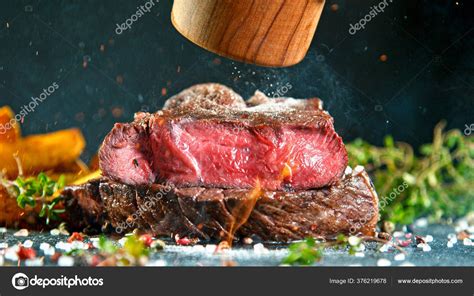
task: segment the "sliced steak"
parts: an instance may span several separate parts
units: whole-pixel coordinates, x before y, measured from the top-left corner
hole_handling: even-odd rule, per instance
[[[95,212],[85,201],[80,203],[83,207],[79,210],[87,219],[89,224],[111,223],[117,232],[122,234],[135,228],[139,228],[157,235],[169,236],[173,235],[197,237],[203,240],[221,240],[231,236],[230,230],[236,228],[235,238],[257,236],[266,241],[290,241],[304,238],[308,236],[330,238],[340,233],[351,234],[373,235],[378,218],[378,198],[365,171],[359,167],[353,172],[349,172],[338,182],[332,186],[319,189],[291,192],[279,191],[265,191],[256,196],[254,190],[206,188],[201,187],[179,188],[156,184],[149,186],[134,186],[122,184],[105,179],[80,186],[66,188],[65,195],[68,200],[89,197],[95,205],[100,194],[105,218]],[[81,220],[69,221],[68,225],[82,227]],[[250,214],[246,220],[243,214],[247,209]],[[67,211],[78,211],[77,206]],[[98,217],[98,221],[89,221],[94,217]]]
[[[321,109],[322,105],[320,99],[297,100],[289,98],[270,99],[261,93],[257,93],[246,104],[241,97],[231,90],[223,86],[214,84],[194,86],[169,99],[164,109],[154,114],[139,113],[132,124],[117,124],[105,139],[99,153],[100,165],[104,175],[113,180],[130,185],[149,185],[153,183],[168,182],[178,187],[234,188],[241,189],[253,188],[257,182],[266,190],[278,190],[289,189],[300,190],[318,188],[333,184],[341,177],[347,164],[347,154],[342,140],[334,130],[332,117]]]

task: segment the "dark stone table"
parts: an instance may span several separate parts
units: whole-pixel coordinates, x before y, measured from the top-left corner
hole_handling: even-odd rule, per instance
[[[405,248],[406,255],[404,260],[395,260],[395,256],[402,253],[395,250],[384,252],[379,251],[381,244],[371,243],[365,243],[366,249],[356,255],[351,255],[345,250],[327,249],[322,260],[314,265],[319,266],[381,266],[385,265],[398,266],[474,266],[474,245],[466,245],[460,240],[450,248],[447,247],[448,235],[456,233],[453,227],[444,225],[431,225],[416,230],[416,234],[424,236],[429,235],[433,236],[433,241],[429,243],[431,251],[424,251],[413,244]],[[227,265],[250,266],[278,266],[288,253],[287,245],[275,244],[268,244],[264,245],[254,243],[250,245],[235,245],[233,249],[216,254],[214,245],[199,244],[194,246],[179,246],[168,240],[164,251],[157,251],[152,253],[147,264],[157,266],[220,266]],[[59,263],[50,261],[50,256],[45,256],[44,251],[40,249],[41,243],[47,243],[52,246],[57,246],[56,251],[64,252],[57,243],[67,241],[67,235],[53,235],[46,233],[30,232],[27,237],[13,236],[14,231],[8,230],[0,239],[0,263],[7,265],[17,265],[18,261],[10,260],[13,252],[11,248],[21,242],[27,245],[33,243],[32,248],[36,249],[37,257],[45,257],[43,261],[38,259],[27,262],[22,261],[21,265],[57,265]],[[60,260],[60,265],[84,265],[78,259],[71,256],[67,256]],[[95,237],[88,237],[84,242],[97,241]],[[95,250],[87,250],[84,252],[94,254]],[[396,259],[403,259],[401,254]],[[7,243],[9,250],[5,248]]]

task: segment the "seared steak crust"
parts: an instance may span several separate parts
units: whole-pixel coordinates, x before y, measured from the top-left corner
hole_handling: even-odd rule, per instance
[[[139,228],[155,235],[166,236],[174,235],[196,237],[202,240],[221,240],[233,235],[228,231],[241,219],[235,210],[252,204],[252,190],[244,189],[226,189],[195,187],[185,188],[177,188],[173,186],[156,184],[148,186],[134,186],[122,184],[105,179],[101,179],[84,185],[67,188],[64,192],[68,205],[75,205],[67,211],[76,211],[80,208],[82,218],[75,221],[70,221],[70,226],[83,227],[85,219],[89,225],[111,224],[118,233],[128,232],[135,228]],[[290,241],[304,238],[308,236],[330,238],[340,233],[351,234],[373,235],[378,218],[378,198],[365,171],[359,167],[353,172],[349,172],[338,182],[332,186],[324,188],[291,192],[279,191],[266,191],[260,195],[249,217],[241,227],[236,230],[235,238],[257,236],[266,241]],[[88,206],[87,199],[103,211],[103,215],[98,215],[94,207]],[[78,204],[74,202],[78,197],[83,201]]]

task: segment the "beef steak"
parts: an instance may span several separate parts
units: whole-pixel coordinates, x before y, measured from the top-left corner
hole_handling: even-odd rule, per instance
[[[333,184],[340,178],[347,164],[347,154],[342,140],[334,130],[332,117],[322,109],[322,102],[318,99],[297,100],[289,98],[270,99],[263,94],[258,92],[247,102],[229,88],[215,84],[205,84],[192,87],[169,99],[162,110],[154,114],[140,113],[136,115],[135,121],[129,124],[117,124],[105,139],[99,153],[100,166],[105,177],[129,185],[149,185],[153,183],[168,182],[178,187],[190,187],[201,186],[205,187],[246,189],[255,187],[257,182],[266,190],[278,190],[289,189],[300,190],[318,188]]]
[[[84,185],[69,187],[64,190],[63,194],[66,198],[67,212],[72,213],[80,212],[80,215],[72,215],[68,225],[79,230],[86,226],[106,224],[110,223],[116,231],[122,234],[138,227],[155,235],[175,235],[197,237],[203,240],[224,239],[233,234],[228,231],[235,229],[235,238],[257,236],[266,241],[289,241],[304,238],[308,236],[331,238],[340,233],[351,234],[373,235],[378,218],[378,199],[367,174],[360,166],[353,171],[346,171],[342,179],[332,186],[318,189],[291,192],[281,191],[265,191],[255,198],[251,189],[226,189],[195,187],[183,188],[157,184],[142,186],[134,186],[118,183],[107,179],[97,180]],[[250,214],[248,218],[239,216],[247,206]],[[80,195],[82,202],[73,202]],[[93,207],[88,206],[87,199],[91,200]],[[241,224],[241,228],[232,227]],[[98,212],[105,213],[98,216]]]

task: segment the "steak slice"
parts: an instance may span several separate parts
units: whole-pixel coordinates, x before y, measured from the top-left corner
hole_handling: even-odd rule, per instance
[[[154,114],[138,113],[133,124],[117,124],[105,139],[99,153],[100,165],[104,176],[121,183],[132,185],[145,185],[168,182],[177,187],[193,187],[247,189],[255,187],[257,181],[264,190],[280,190],[287,189],[302,190],[322,187],[333,184],[341,177],[347,164],[347,154],[342,140],[334,130],[332,117],[322,109],[322,102],[318,99],[297,100],[290,98],[270,99],[259,91],[246,103],[240,96],[228,88],[217,84],[205,84],[192,87],[169,99],[166,103],[164,109]]]
[[[349,234],[373,235],[378,218],[378,200],[377,195],[368,176],[361,166],[352,171],[348,170],[341,180],[332,186],[319,189],[292,192],[280,191],[265,191],[255,198],[253,190],[206,188],[201,187],[179,188],[167,185],[135,186],[127,185],[104,179],[84,185],[66,188],[63,194],[68,200],[67,205],[73,204],[77,207],[67,208],[68,212],[81,211],[90,226],[110,223],[119,234],[138,228],[159,236],[181,236],[196,237],[202,240],[220,240],[232,236],[230,230],[242,223],[236,230],[234,238],[257,236],[266,241],[280,241],[285,242],[304,238],[309,236],[316,237],[332,238],[340,233]],[[87,190],[89,197],[95,204],[100,194],[104,216],[98,216],[86,202],[79,203],[85,207],[78,209],[76,204],[68,202],[78,197],[85,198]],[[74,219],[67,224],[79,230],[85,223]],[[247,209],[250,214],[248,218],[241,215],[243,209]],[[90,220],[97,217],[97,221]]]

